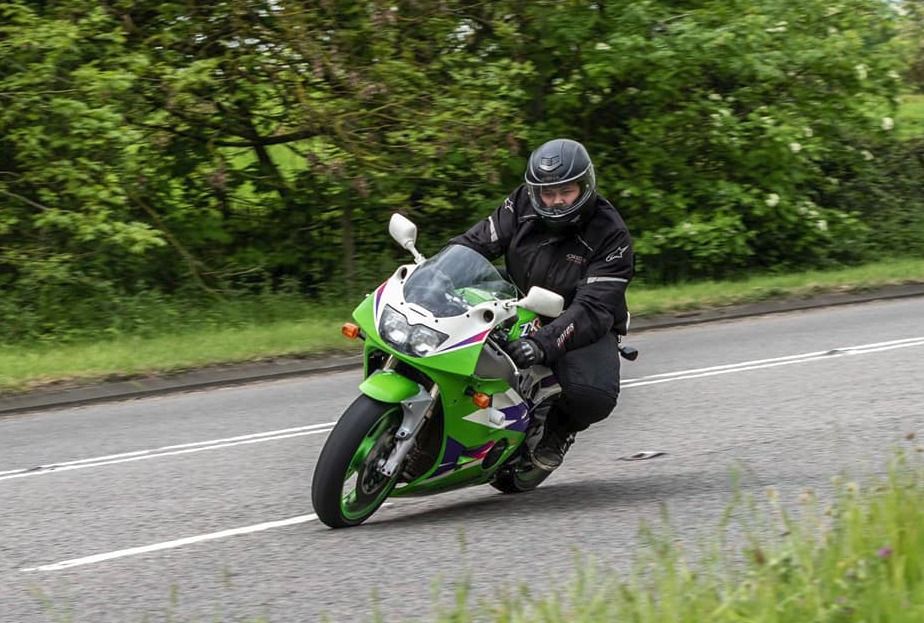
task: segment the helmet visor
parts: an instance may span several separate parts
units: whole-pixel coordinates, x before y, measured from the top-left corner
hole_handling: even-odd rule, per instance
[[[594,173],[592,166],[570,180],[541,183],[533,183],[527,182],[527,190],[534,209],[540,216],[553,219],[564,219],[575,213],[589,200],[595,189]]]

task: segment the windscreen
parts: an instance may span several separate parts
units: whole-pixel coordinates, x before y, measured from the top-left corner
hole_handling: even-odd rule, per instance
[[[450,245],[420,265],[408,279],[404,287],[405,300],[428,310],[436,317],[449,317],[463,314],[472,307],[487,300],[517,298],[516,288],[504,279],[495,267],[477,251],[461,245]]]

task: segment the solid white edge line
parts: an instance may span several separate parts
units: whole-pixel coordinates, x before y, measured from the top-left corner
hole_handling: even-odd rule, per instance
[[[55,571],[131,556],[180,547],[202,542],[257,532],[275,528],[289,526],[307,522],[318,518],[316,514],[306,514],[282,520],[266,522],[244,527],[225,530],[218,532],[190,537],[144,546],[130,548],[79,558],[67,560],[51,564],[31,568],[21,569],[25,572],[38,571]]]
[[[732,369],[720,369],[694,374],[655,379],[651,377],[642,377],[636,380],[628,380],[623,383],[623,388],[637,387],[681,380],[693,379],[753,370],[777,367],[820,360],[878,352],[917,346],[924,346],[924,340],[918,342],[899,344],[872,349],[856,350],[845,350],[841,352],[835,352],[816,357],[805,359],[799,359],[739,367]]]
[[[771,362],[797,360],[813,360],[840,353],[844,351],[877,352],[878,347],[904,344],[912,342],[916,344],[924,339],[924,336],[856,346],[841,347],[824,350],[792,355],[727,364],[696,369],[691,369],[673,372],[650,375],[633,380],[637,381],[660,378],[683,376],[716,370],[737,369]]]

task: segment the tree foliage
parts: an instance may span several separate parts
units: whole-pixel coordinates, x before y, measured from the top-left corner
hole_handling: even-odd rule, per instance
[[[400,209],[420,222],[424,247],[432,249],[492,209],[519,179],[530,146],[563,134],[585,141],[596,161],[602,190],[624,213],[637,240],[643,278],[661,281],[718,276],[752,268],[789,268],[860,259],[900,240],[907,248],[924,246],[915,228],[922,201],[920,146],[896,142],[889,123],[913,55],[909,39],[917,14],[877,0],[692,0],[578,1],[382,0],[221,0],[215,3],[59,0],[0,0],[0,302],[7,339],[47,334],[63,319],[92,314],[97,302],[147,292],[200,292],[212,297],[236,290],[285,289],[314,294],[350,293],[375,281],[396,254],[384,232],[389,213]],[[879,241],[871,234],[885,224],[892,234]]]

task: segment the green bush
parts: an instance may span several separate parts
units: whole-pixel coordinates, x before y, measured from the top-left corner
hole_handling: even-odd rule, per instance
[[[842,3],[776,1],[756,3],[710,2],[688,4],[682,8],[656,1],[635,2],[612,9],[597,32],[559,33],[562,57],[583,40],[577,60],[552,80],[553,90],[548,97],[549,120],[539,126],[552,134],[581,128],[599,159],[604,187],[627,217],[638,243],[642,269],[651,281],[722,275],[746,268],[785,268],[827,265],[862,258],[859,245],[872,222],[870,206],[826,191],[860,176],[869,182],[884,181],[883,169],[863,156],[872,140],[900,149],[882,129],[882,110],[890,110],[900,87],[901,54],[895,39],[898,17],[888,4],[863,0]],[[890,200],[905,199],[896,191]]]
[[[913,60],[918,13],[881,0],[737,0],[577,2],[467,2],[322,5],[295,2],[288,11],[258,3],[210,7],[172,0],[152,5],[0,2],[0,309],[9,334],[37,336],[69,333],[71,319],[121,312],[118,301],[153,293],[281,290],[283,286],[309,296],[354,296],[378,281],[399,253],[385,233],[390,212],[401,211],[419,222],[423,252],[430,252],[494,208],[519,181],[529,148],[554,136],[569,135],[587,143],[598,166],[601,191],[621,209],[637,242],[640,272],[650,283],[721,277],[757,269],[780,271],[857,262],[896,248],[918,249],[922,239],[920,146],[901,142],[893,129],[903,74]]]

